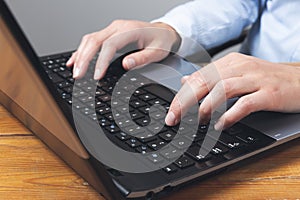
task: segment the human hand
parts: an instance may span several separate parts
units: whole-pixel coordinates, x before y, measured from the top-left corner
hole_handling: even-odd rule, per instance
[[[118,20],[113,22],[107,27],[101,31],[85,35],[82,39],[81,43],[76,52],[71,57],[67,63],[69,67],[74,66],[73,73],[73,78],[80,78],[85,74],[90,62],[99,50],[101,46],[101,50],[95,68],[94,79],[100,79],[104,76],[107,69],[116,52],[131,43],[137,43],[137,48],[142,50],[126,56],[122,61],[123,67],[127,70],[153,62],[156,62],[161,60],[167,56],[172,48],[180,43],[180,38],[174,29],[168,25],[163,23],[150,23],[138,21]]]
[[[204,98],[199,108],[200,122],[208,122],[212,113],[227,99],[235,97],[240,97],[234,105],[219,118],[214,126],[216,130],[221,130],[229,127],[251,113],[262,110],[266,111],[289,112],[300,112],[300,67],[291,66],[286,64],[273,63],[249,56],[237,53],[232,53],[203,68],[189,76],[182,78],[183,86],[174,98],[165,121],[167,125],[173,126],[179,122],[180,118],[187,110],[191,106],[186,99],[193,98],[186,95],[194,95],[199,100]],[[194,92],[187,92],[188,88]]]

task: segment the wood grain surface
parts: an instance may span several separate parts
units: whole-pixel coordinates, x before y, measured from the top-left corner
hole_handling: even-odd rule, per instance
[[[23,199],[37,199],[41,200],[64,199],[92,199],[103,200],[104,198],[99,195],[81,178],[75,173],[61,160],[54,154],[38,139],[12,116],[0,105],[0,200]],[[253,160],[247,161],[241,166],[211,177],[205,180],[196,182],[170,195],[164,200],[189,199],[277,199],[300,199],[300,140],[296,140],[264,154]]]

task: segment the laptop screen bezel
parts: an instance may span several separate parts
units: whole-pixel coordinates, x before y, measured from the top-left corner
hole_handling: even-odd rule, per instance
[[[72,116],[72,113],[67,104],[59,95],[54,85],[48,77],[41,64],[40,59],[22,30],[19,25],[13,14],[10,10],[8,6],[6,4],[4,0],[0,0],[0,17],[2,17],[3,18],[5,23],[11,32],[13,36],[19,45],[24,54],[27,58],[34,70],[39,76],[45,85],[55,101],[59,107],[62,111],[65,117],[73,129],[73,130],[76,130]],[[73,132],[75,132],[77,135],[76,131]]]

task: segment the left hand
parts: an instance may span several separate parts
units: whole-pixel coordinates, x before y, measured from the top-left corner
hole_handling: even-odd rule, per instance
[[[172,101],[168,114],[165,121],[167,125],[172,126],[178,123],[182,115],[187,111],[190,106],[188,100],[190,95],[194,95],[199,100],[205,97],[199,108],[200,121],[208,121],[212,113],[227,99],[235,97],[240,97],[236,103],[220,117],[215,125],[215,130],[221,130],[229,127],[246,116],[254,112],[262,110],[266,111],[289,112],[300,112],[300,67],[291,66],[286,64],[273,63],[250,56],[237,53],[232,53],[203,68],[189,76],[182,79],[183,86]],[[192,90],[192,94],[186,91],[187,87]]]

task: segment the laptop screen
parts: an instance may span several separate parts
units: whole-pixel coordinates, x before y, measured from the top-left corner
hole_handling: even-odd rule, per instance
[[[91,0],[87,1],[77,0],[38,0],[5,0],[12,13],[21,27],[32,46],[39,57],[52,54],[64,52],[76,49],[80,41],[82,36],[88,33],[97,31],[107,26],[115,19],[134,19],[148,21],[159,17],[173,7],[181,3],[187,2],[189,0],[174,0],[170,1],[152,0],[151,1],[145,0]]]

